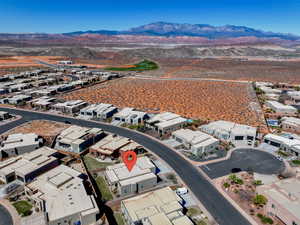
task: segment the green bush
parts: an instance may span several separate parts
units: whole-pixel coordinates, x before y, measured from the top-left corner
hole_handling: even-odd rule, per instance
[[[274,223],[272,219],[263,215],[259,213],[258,212],[257,217],[260,218],[261,222],[264,224],[273,224]]]
[[[227,183],[225,183],[222,185],[226,188],[229,188],[230,186],[230,184],[226,182]]]
[[[300,160],[293,160],[292,163],[296,165],[300,165]]]
[[[229,178],[233,183],[242,185],[244,183],[242,179],[238,178],[235,174],[231,174],[230,176],[229,174]]]
[[[252,183],[256,186],[262,185],[262,181],[260,180],[256,180]]]
[[[266,197],[262,195],[257,194],[253,199],[253,203],[257,205],[265,205],[267,202],[268,201]]]
[[[18,202],[13,203],[13,205],[16,209],[20,216],[23,217],[31,215],[32,211],[31,208],[32,210],[32,206],[28,201],[22,200],[20,201],[16,201]]]

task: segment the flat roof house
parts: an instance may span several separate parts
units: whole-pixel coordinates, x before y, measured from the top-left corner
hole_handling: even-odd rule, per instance
[[[257,129],[257,128],[245,125],[235,123],[227,121],[219,120],[220,121],[215,121],[205,125],[200,126],[199,129],[204,132],[214,136],[215,137],[219,139],[224,141],[233,143],[234,145],[241,146],[254,146],[256,137]]]
[[[182,200],[170,187],[166,187],[155,191],[140,195],[121,201],[121,210],[128,225],[142,224],[151,225],[193,225],[193,222],[186,216],[182,213],[183,209],[182,205]]]
[[[268,200],[266,206],[266,213],[273,216],[278,218],[285,224],[296,225],[300,224],[300,182],[299,178],[290,178],[282,180],[267,185],[257,186],[257,192],[265,196]]]
[[[164,135],[165,134],[170,133],[178,129],[183,128],[183,126],[187,123],[187,119],[184,118],[177,114],[169,112],[164,112],[154,115],[153,117],[146,121],[147,127],[149,127],[153,129],[159,133],[160,135]]]
[[[8,112],[2,111],[0,111],[0,120],[5,120],[11,118],[11,116]]]
[[[128,170],[124,163],[121,163],[106,167],[105,176],[106,180],[108,183],[111,190],[113,191],[117,190],[120,196],[124,196],[132,194],[139,193],[151,188],[155,187],[157,183],[157,178],[155,174],[156,168],[154,164],[150,160],[148,157],[140,157],[131,171]]]
[[[17,105],[22,103],[26,103],[26,102],[31,100],[32,98],[31,96],[20,94],[21,95],[16,95],[12,97],[11,96],[8,100],[8,103],[11,104]]]
[[[58,103],[54,105],[52,105],[52,110],[53,108],[56,112],[57,111],[68,114],[73,114],[79,112],[80,110],[88,105],[88,103],[84,101],[80,100],[71,100],[73,101],[69,101],[62,103]]]
[[[31,101],[30,104],[33,107],[39,109],[46,110],[50,109],[53,104],[55,104],[56,100],[56,98],[48,97],[49,96],[45,96],[38,98]]]
[[[297,133],[300,133],[300,120],[299,118],[291,117],[282,117],[281,120],[281,125],[283,129],[284,130],[293,132]]]
[[[124,124],[122,123],[133,124],[139,124],[143,122],[150,117],[148,115],[146,112],[138,111],[133,108],[127,108],[129,107],[121,109],[118,113],[117,113],[113,115],[113,117],[112,124],[117,125]]]
[[[53,149],[45,146],[29,153],[26,153],[21,156],[14,157],[4,161],[0,162],[0,180],[5,183],[9,183],[17,179],[25,183],[31,182],[34,179],[41,174],[57,166],[59,162],[55,155],[57,152]]]
[[[55,149],[67,152],[70,152],[78,154],[87,149],[92,145],[99,141],[101,139],[107,135],[101,129],[97,128],[91,128],[76,126],[74,125],[62,131],[59,135],[56,140]]]
[[[128,138],[124,137],[113,134],[109,134],[98,142],[93,145],[90,147],[90,151],[94,156],[99,157],[99,156],[104,158],[105,157],[107,156],[115,158],[119,156],[119,150],[133,142]],[[130,149],[133,150],[135,149]]]
[[[80,110],[80,116],[86,118],[90,119],[95,118],[99,119],[104,120],[111,117],[116,113],[117,113],[118,109],[111,104],[107,104],[102,103],[98,104],[93,104],[86,107]]]
[[[279,148],[284,151],[291,153],[296,156],[299,156],[300,154],[300,140],[296,139],[292,139],[285,137],[273,134],[266,134],[263,139],[264,143],[268,144],[277,148]]]
[[[277,89],[269,87],[263,86],[258,87],[266,94],[281,94],[282,91],[279,89]]]
[[[210,135],[207,134],[200,131],[195,131],[188,129],[181,129],[172,133],[172,139],[182,144],[186,149],[190,149],[194,155],[201,155],[204,153],[211,152],[215,150],[219,144],[219,140]]]
[[[46,221],[48,225],[69,224],[91,225],[96,223],[96,216],[99,212],[94,196],[87,194],[84,186],[83,181],[80,177],[81,174],[77,171],[70,168],[64,165],[61,165],[39,176],[32,182],[25,186],[25,192],[28,198],[32,199],[35,203],[35,207],[38,207],[41,211],[45,213]]]
[[[292,115],[297,113],[297,109],[294,107],[289,105],[285,105],[276,101],[266,101],[265,105],[275,111],[275,112],[279,114]]]
[[[5,158],[7,158],[13,156],[22,155],[22,154],[30,152],[37,149],[41,146],[43,141],[41,137],[40,139],[35,133],[21,134],[23,133],[15,133],[17,134],[12,134],[7,137],[6,140],[2,141],[0,149],[0,159]]]

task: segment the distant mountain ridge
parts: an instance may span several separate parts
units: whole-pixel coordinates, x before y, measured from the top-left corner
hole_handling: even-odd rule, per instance
[[[78,31],[58,34],[42,33],[0,33],[0,46],[64,46],[69,45],[94,46],[104,44],[113,44],[117,43],[126,44],[184,44],[192,44],[208,46],[227,45],[250,44],[273,44],[291,47],[296,46],[300,46],[300,36],[289,34],[262,31],[244,26],[224,25],[226,26],[214,26],[207,24],[168,23],[166,22],[156,22],[133,28],[124,31],[106,30],[98,30]]]
[[[263,31],[244,26],[227,25],[223,26],[214,26],[207,24],[199,24],[177,23],[160,22],[152,23],[133,28],[123,31],[102,30],[94,31],[81,31],[66,33],[62,34],[65,35],[70,36],[86,34],[116,35],[135,35],[158,36],[183,36],[202,37],[212,39],[214,39],[244,37],[271,38],[278,38],[286,40],[299,40],[300,36],[289,34],[270,32]]]

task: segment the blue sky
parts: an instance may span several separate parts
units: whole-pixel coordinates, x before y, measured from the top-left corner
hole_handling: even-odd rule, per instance
[[[243,25],[268,31],[291,33],[300,35],[300,0],[190,0],[153,0],[149,1],[133,0],[122,1],[118,0],[72,0],[0,0],[0,32],[43,32],[52,33],[69,32],[81,30],[98,30],[102,29],[117,30],[124,30],[128,28],[158,21],[185,23],[220,25],[230,24],[237,25]]]

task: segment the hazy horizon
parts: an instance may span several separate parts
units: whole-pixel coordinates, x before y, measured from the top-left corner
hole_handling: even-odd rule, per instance
[[[201,24],[209,24],[215,26],[222,26],[228,24],[239,26],[245,26],[260,30],[300,35],[299,17],[300,5],[300,1],[294,0],[288,0],[283,2],[279,0],[272,1],[246,0],[242,1],[234,0],[221,0],[217,2],[193,0],[182,1],[174,0],[166,0],[162,2],[155,0],[151,1],[151,5],[135,0],[128,2],[118,0],[107,2],[93,0],[83,3],[82,2],[50,0],[43,1],[43,4],[36,0],[29,0],[25,2],[14,0],[10,0],[0,3],[0,33],[61,33],[90,30],[126,30],[130,28],[159,21],[178,23]]]

